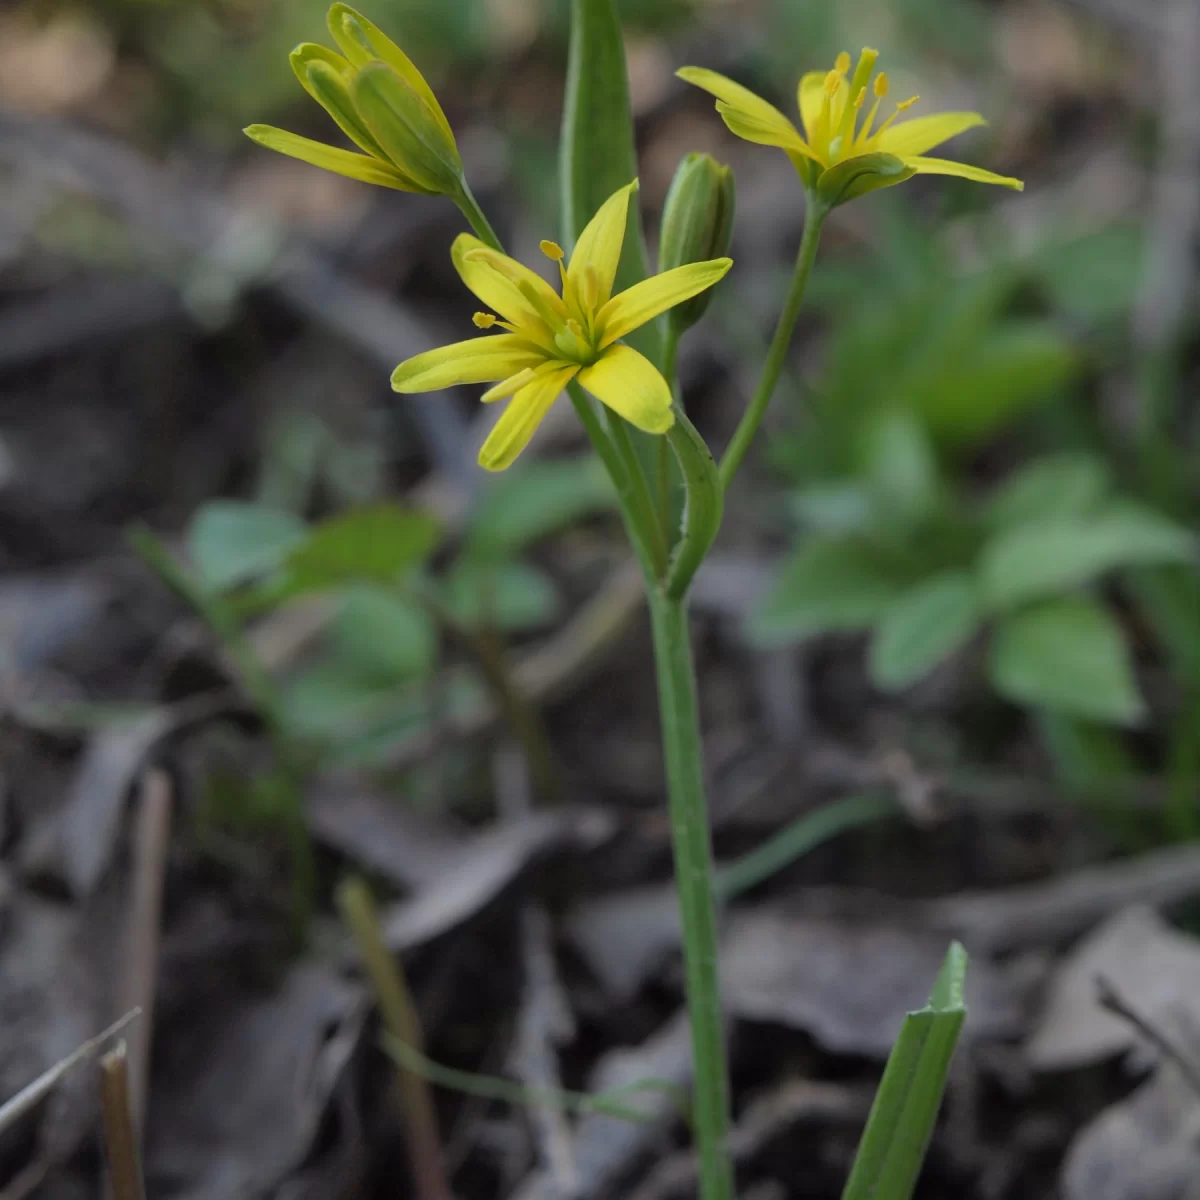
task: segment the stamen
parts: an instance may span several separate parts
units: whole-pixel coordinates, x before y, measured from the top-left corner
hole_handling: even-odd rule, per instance
[[[561,246],[550,240],[542,240],[539,244],[542,253],[554,262],[561,262],[565,256],[565,253]]]
[[[873,87],[874,95],[880,98],[885,97],[888,93],[888,77],[886,72],[880,72],[876,78]]]
[[[875,136],[876,142],[892,124],[900,113],[908,109],[919,100],[919,96],[913,96],[907,100],[897,104],[896,109],[885,121]]]
[[[854,99],[854,108],[859,111],[863,108],[866,96],[866,88],[861,88]]]
[[[836,70],[832,70],[827,73],[824,83],[824,90],[826,98],[831,98],[835,95],[842,80],[842,75]]]
[[[850,83],[849,96],[856,99],[860,90],[864,91],[869,80],[878,56],[878,51],[864,47],[861,53]],[[837,131],[838,146],[851,144],[853,140],[855,122],[858,109],[856,104],[847,103],[841,115]],[[831,153],[838,153],[833,150],[831,141]]]
[[[598,306],[600,285],[598,271],[593,264],[587,263],[584,268],[581,284],[581,298],[584,309],[589,314],[594,312]]]
[[[850,67],[851,59],[849,53],[842,50],[838,55],[835,61],[835,71],[839,74],[844,76]]]
[[[913,95],[913,96],[897,104],[897,111],[900,112],[904,111],[916,104],[920,100],[920,95]]]
[[[477,312],[473,315],[472,320],[475,326],[484,330],[489,329],[497,325],[498,319],[495,315],[484,312]]]

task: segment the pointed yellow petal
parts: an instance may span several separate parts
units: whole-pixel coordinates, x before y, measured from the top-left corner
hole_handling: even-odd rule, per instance
[[[357,68],[363,67],[373,59],[381,60],[398,72],[421,96],[430,109],[448,140],[454,145],[453,132],[436,97],[421,73],[399,47],[370,21],[348,5],[336,2],[328,12],[328,25],[332,35],[352,65]]]
[[[257,124],[246,127],[244,131],[252,140],[265,147],[335,173],[365,182],[411,192],[424,191],[394,168],[371,157],[321,143],[272,126]]]
[[[811,142],[815,142],[817,138],[819,120],[825,97],[825,82],[828,72],[822,71],[807,72],[801,79],[798,88],[798,104],[806,137]]]
[[[314,44],[304,44],[292,52],[290,59],[293,70],[310,96],[320,104],[348,137],[367,153],[386,161],[387,157],[382,147],[364,123],[350,97],[348,83],[352,69],[347,61],[332,52]]]
[[[644,280],[612,298],[597,314],[597,326],[601,346],[605,348],[660,314],[711,287],[721,280],[733,264],[728,257],[682,266]]]
[[[799,132],[783,113],[753,92],[716,72],[698,67],[683,67],[676,73],[679,78],[710,93],[730,108],[741,114],[756,127],[764,131],[774,130],[775,140],[762,143],[793,148],[792,140],[802,142]],[[762,141],[761,137],[747,140]]]
[[[469,234],[460,234],[453,242],[451,253],[453,263],[464,283],[487,307],[499,313],[529,338],[548,348],[553,348],[553,333],[538,311],[538,305],[546,306],[566,319],[567,311],[561,299],[540,276],[521,264],[488,248],[479,238]],[[538,300],[536,305],[521,289],[522,284]],[[503,266],[503,272],[497,268],[497,264]]]
[[[1024,182],[1015,178],[1005,177],[977,167],[948,160],[915,156],[902,156],[904,162],[919,173],[954,176],[978,182],[1004,186],[1017,191],[1024,191]]]
[[[644,432],[662,434],[674,424],[671,391],[665,379],[650,361],[630,347],[620,344],[609,347],[598,361],[579,372],[580,383],[603,403]]]
[[[920,155],[968,129],[988,124],[980,114],[968,112],[947,112],[908,120],[892,126],[882,134],[872,149],[901,156]]]
[[[391,379],[393,390],[404,393],[419,393],[467,383],[488,383],[507,378],[529,367],[535,367],[545,362],[545,356],[524,339],[509,333],[472,339],[448,345],[420,354],[401,363],[394,371]]]
[[[820,162],[819,158],[791,125],[783,131],[774,124],[763,123],[755,117],[720,100],[715,107],[727,127],[737,136],[752,143],[780,148]]]
[[[604,305],[611,296],[624,242],[628,208],[632,194],[637,190],[638,184],[635,180],[614,193],[601,207],[581,232],[571,256],[566,275],[567,286],[577,299],[587,295],[587,300],[593,300],[596,308]],[[589,266],[595,270],[595,282],[585,287],[585,277]]]
[[[526,446],[551,406],[579,369],[575,366],[548,366],[538,372],[538,378],[515,394],[485,442],[479,454],[479,462],[485,469],[496,471],[506,469]]]

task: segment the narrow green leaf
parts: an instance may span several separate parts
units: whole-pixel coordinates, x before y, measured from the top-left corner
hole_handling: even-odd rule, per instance
[[[719,531],[723,514],[724,492],[717,466],[706,444],[682,410],[677,408],[675,423],[666,435],[684,478],[687,496],[681,537],[675,548],[670,567],[667,586],[668,594],[677,597],[683,596]]]
[[[582,458],[521,464],[495,477],[471,518],[464,551],[471,558],[492,560],[512,556],[527,546],[591,513],[610,510],[616,506],[617,498],[612,482],[599,458],[590,455]]]
[[[877,628],[870,651],[869,670],[875,685],[888,690],[898,690],[909,686],[968,641],[979,628],[981,621],[974,584],[969,575],[962,571],[947,571],[924,581],[900,596],[888,607]]]
[[[996,628],[990,653],[989,674],[996,691],[1017,704],[1048,708],[1092,720],[1120,724],[1134,724],[1144,715],[1144,706],[1136,685],[1121,628],[1105,609],[1087,598],[1066,598],[1046,602],[1006,618]]]
[[[927,1007],[907,1015],[889,1059],[864,1130],[841,1200],[907,1200],[913,1192],[935,1124],[955,1048],[966,1014],[963,994],[967,961],[966,951],[956,942],[950,945]]]
[[[1007,611],[1027,601],[1066,590],[1085,583],[1114,568],[1194,560],[1197,547],[1196,539],[1185,529],[1153,511],[1127,503],[1113,503],[1095,514],[1028,522],[1001,532],[985,546],[979,568],[980,588],[986,606],[993,611]]]
[[[888,571],[868,545],[853,539],[814,539],[805,543],[785,562],[764,598],[750,615],[749,634],[758,645],[778,644],[829,631],[855,631],[869,628],[904,590],[906,582]]]
[[[209,591],[223,591],[275,570],[285,561],[289,552],[305,538],[306,528],[303,522],[292,513],[256,504],[225,500],[217,500],[204,505],[193,518],[187,533],[187,549],[201,585]]]
[[[612,0],[571,0],[571,28],[563,124],[560,146],[560,185],[564,244],[572,246],[585,225],[612,194],[638,176],[634,129],[629,97],[624,42],[618,16]],[[615,288],[618,292],[647,277],[649,269],[636,195],[630,203],[625,243]],[[660,360],[660,334],[657,322],[650,322],[625,339],[655,362]]]
[[[287,560],[288,590],[292,593],[322,589],[356,581],[391,583],[427,559],[437,544],[441,531],[435,518],[427,514],[394,506],[380,506],[350,512],[330,519],[315,527],[304,542],[295,548]]]

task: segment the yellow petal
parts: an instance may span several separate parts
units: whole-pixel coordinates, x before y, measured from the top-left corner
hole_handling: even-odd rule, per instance
[[[644,432],[662,434],[674,424],[671,391],[665,379],[651,362],[631,347],[621,344],[610,346],[598,361],[579,372],[580,383],[603,403]]]
[[[538,378],[515,394],[485,442],[479,454],[479,463],[486,469],[494,471],[503,470],[511,464],[528,443],[551,406],[579,369],[575,366],[548,366],[538,372]]]
[[[890,126],[871,148],[900,156],[920,155],[949,139],[967,130],[987,123],[980,114],[968,112],[946,112],[909,120]]]
[[[391,378],[393,390],[404,393],[415,393],[436,390],[460,384],[492,382],[506,378],[528,367],[535,367],[545,362],[545,355],[517,335],[499,334],[472,339],[438,348],[415,356],[398,365]]]
[[[348,5],[336,2],[328,12],[328,24],[331,34],[353,66],[360,69],[373,59],[382,60],[400,74],[421,96],[430,109],[448,140],[454,145],[453,132],[436,97],[421,73],[399,47],[370,21]]]
[[[713,286],[723,278],[733,264],[728,257],[685,265],[644,280],[612,298],[596,315],[601,347],[606,347],[665,311]]]
[[[581,297],[593,288],[584,289],[584,277],[588,266],[592,267],[595,273],[594,300],[596,309],[604,305],[611,296],[624,242],[630,196],[637,190],[638,184],[636,180],[617,191],[604,203],[582,231],[577,241],[567,269],[567,286],[575,297]]]
[[[399,190],[424,193],[424,190],[394,168],[371,157],[321,143],[272,126],[258,124],[247,127],[244,131],[252,140],[263,146],[329,171],[368,183],[389,187]]]
[[[725,124],[735,135],[753,143],[777,147],[816,161],[820,161],[818,157],[790,124],[786,130],[780,130],[776,125],[763,123],[754,116],[719,100],[716,107]]]
[[[527,336],[548,348],[553,348],[553,333],[538,311],[538,307],[521,290],[521,282],[537,299],[538,303],[547,306],[565,321],[567,312],[562,300],[542,278],[520,263],[489,248],[478,238],[469,234],[460,234],[453,242],[451,253],[453,263],[464,283],[487,307],[499,313]],[[498,262],[504,269],[503,273],[497,269]]]
[[[948,160],[915,156],[902,156],[904,163],[920,173],[960,177],[977,182],[1000,185],[1019,191],[1025,190],[1023,181],[1009,177],[1005,177],[977,167]]]
[[[819,120],[825,97],[825,82],[828,72],[822,71],[807,72],[801,79],[798,89],[798,104],[806,137],[811,142],[817,141]]]
[[[676,72],[678,77],[708,92],[728,106],[742,114],[758,128],[775,131],[776,140],[764,144],[793,146],[789,139],[802,142],[799,132],[783,113],[753,92],[716,72],[698,67],[685,67]]]
[[[348,72],[352,71],[348,63],[332,52],[312,44],[306,44],[293,51],[290,60],[296,74],[311,97],[321,105],[348,137],[367,153],[386,161],[387,157],[382,147],[364,123],[351,100],[348,84]],[[330,60],[340,60],[341,66]]]

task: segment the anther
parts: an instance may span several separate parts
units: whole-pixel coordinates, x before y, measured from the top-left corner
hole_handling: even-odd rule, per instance
[[[539,244],[541,250],[543,254],[553,261],[560,262],[564,259],[565,253],[561,246],[550,240],[542,240]]]
[[[897,104],[897,111],[904,111],[911,107],[918,102],[920,98],[919,95],[915,95]]]
[[[598,272],[593,264],[589,263],[584,266],[581,284],[581,298],[585,308],[590,313],[598,307],[600,282]]]
[[[827,97],[832,98],[836,93],[840,84],[843,80],[843,76],[836,69],[828,72],[825,78],[824,85],[824,91]]]
[[[844,51],[839,53],[835,61],[835,70],[838,74],[843,75],[849,70],[851,62],[850,54]]]
[[[489,329],[495,326],[498,322],[498,318],[492,314],[484,312],[477,312],[473,315],[472,320],[475,326],[481,329]]]
[[[884,98],[888,93],[888,78],[885,72],[880,72],[874,82],[873,89],[875,97]]]
[[[861,110],[864,104],[866,96],[866,88],[861,88],[858,92],[854,100],[854,108],[860,110]]]

